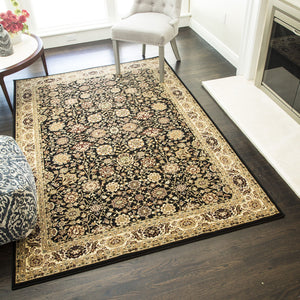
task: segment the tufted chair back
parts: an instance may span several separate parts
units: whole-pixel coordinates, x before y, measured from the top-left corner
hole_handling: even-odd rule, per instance
[[[181,8],[181,4],[182,0],[135,0],[133,6],[131,13],[131,14],[138,13],[153,12],[162,13],[172,18],[173,19],[178,19],[180,15]]]

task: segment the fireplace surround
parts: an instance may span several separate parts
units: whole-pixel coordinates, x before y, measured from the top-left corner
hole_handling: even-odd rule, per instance
[[[294,1],[282,0],[277,0],[270,4],[269,11],[266,19],[264,31],[263,40],[259,57],[257,72],[255,78],[255,85],[261,89],[300,124],[300,7]]]
[[[245,20],[245,25],[243,39],[237,71],[237,76],[223,78],[205,81],[201,83],[209,93],[226,113],[234,122],[291,188],[300,198],[300,179],[299,175],[300,159],[299,148],[300,150],[300,123],[295,113],[285,104],[266,89],[261,84],[267,56],[273,21],[275,13],[275,9],[290,17],[295,16],[292,18],[299,21],[300,11],[300,0],[249,0],[249,6]]]

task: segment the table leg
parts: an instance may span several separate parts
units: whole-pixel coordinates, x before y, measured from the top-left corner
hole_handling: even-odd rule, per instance
[[[48,71],[45,57],[44,52],[44,50],[41,55],[41,57],[44,69],[47,76],[48,76]]]
[[[12,112],[13,112],[13,108],[8,94],[5,83],[3,77],[0,77],[0,84],[2,88],[4,94],[9,107],[11,111]]]

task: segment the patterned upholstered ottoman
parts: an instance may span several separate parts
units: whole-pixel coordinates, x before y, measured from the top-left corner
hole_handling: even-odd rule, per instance
[[[13,241],[21,239],[27,236],[35,226],[37,215],[37,204],[36,189],[33,175],[30,167],[24,155],[13,138],[6,136],[0,136],[0,245]]]

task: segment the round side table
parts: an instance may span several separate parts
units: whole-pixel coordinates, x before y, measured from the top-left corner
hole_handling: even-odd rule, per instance
[[[13,113],[13,108],[8,94],[4,80],[4,77],[11,74],[19,71],[29,66],[39,58],[41,58],[46,75],[48,75],[48,71],[45,57],[44,52],[44,48],[41,39],[33,34],[22,34],[21,42],[13,46],[14,52],[12,55],[5,57],[0,57],[0,83],[7,102],[10,109]]]

